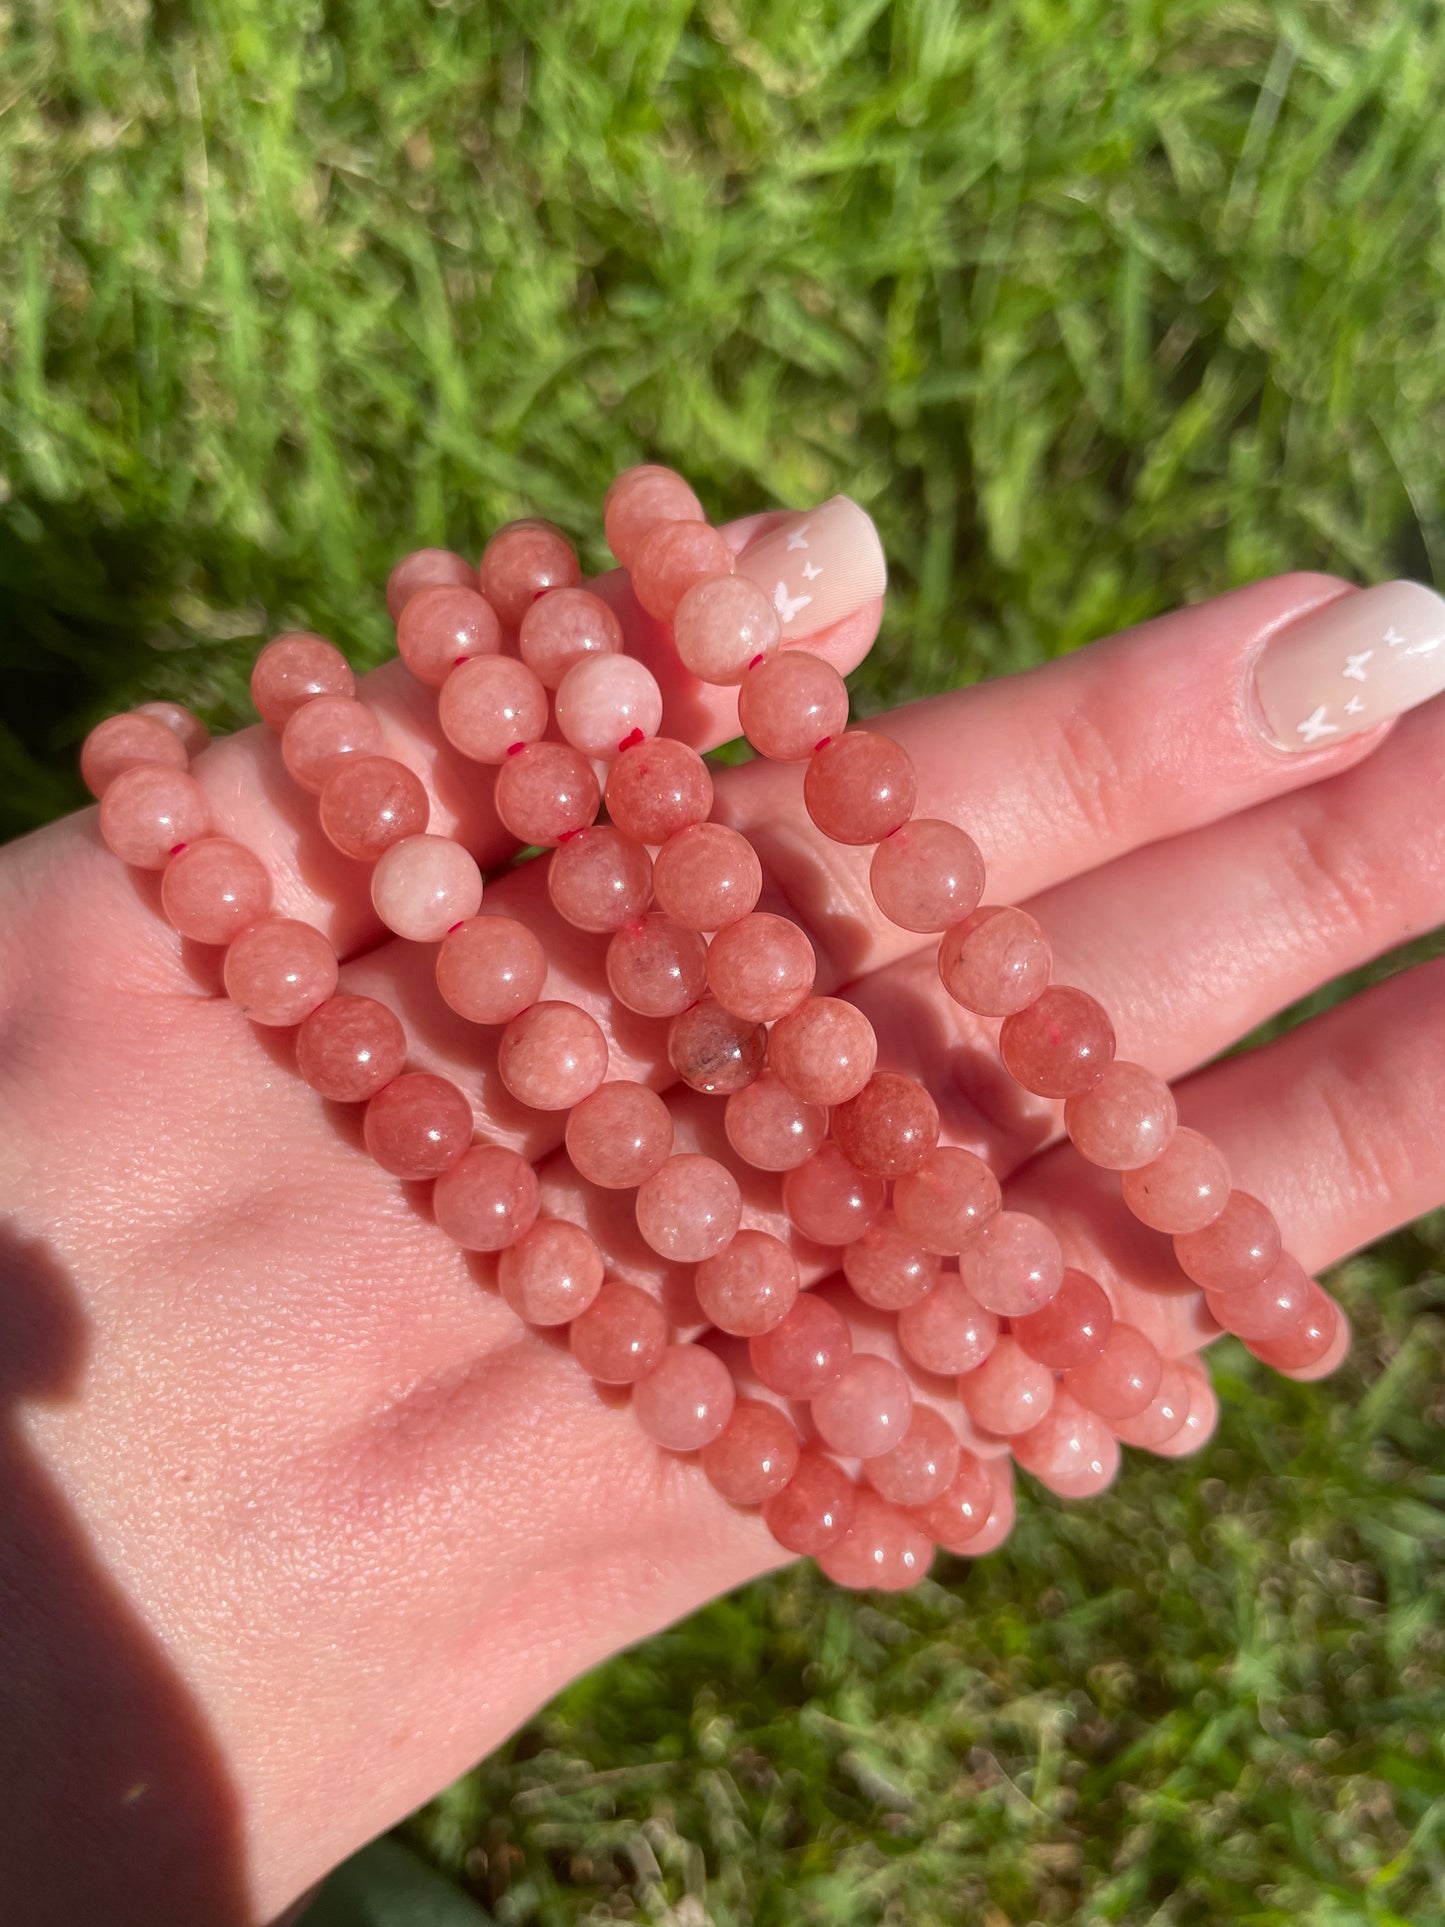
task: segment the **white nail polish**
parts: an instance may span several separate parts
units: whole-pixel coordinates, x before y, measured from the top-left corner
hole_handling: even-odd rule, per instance
[[[785,642],[813,635],[884,594],[887,580],[886,562],[876,528],[868,513],[846,496],[836,496],[817,509],[787,518],[745,549],[737,558],[736,571],[757,583],[773,601]]]
[[[1445,691],[1445,599],[1420,583],[1394,581],[1341,597],[1271,636],[1255,666],[1255,689],[1265,732],[1276,745],[1292,751],[1325,747],[1376,727]]]

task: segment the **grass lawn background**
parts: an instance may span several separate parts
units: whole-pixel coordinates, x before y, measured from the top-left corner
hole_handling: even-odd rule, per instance
[[[880,522],[895,576],[883,642],[855,681],[862,708],[1034,663],[1170,605],[1291,565],[1445,580],[1445,13],[1427,0],[1291,6],[951,0],[559,0],[543,5],[12,0],[0,44],[0,830],[14,834],[80,801],[73,752],[96,716],[149,694],[186,694],[220,728],[247,720],[246,671],[261,638],[290,623],[323,629],[366,664],[391,646],[378,588],[396,553],[432,541],[474,551],[497,521],[531,508],[560,520],[600,564],[595,505],[610,474],[639,456],[679,462],[717,515],[852,491]],[[1430,1923],[1445,1920],[1444,1223],[1439,1215],[1341,1269],[1359,1339],[1350,1366],[1327,1388],[1283,1385],[1228,1345],[1214,1354],[1226,1421],[1199,1461],[1163,1466],[1131,1454],[1115,1491],[1085,1508],[1031,1495],[1011,1544],[975,1569],[955,1560],[904,1601],[839,1596],[804,1569],[746,1590],[591,1675],[406,1829],[409,1842],[505,1923],[1054,1923]]]

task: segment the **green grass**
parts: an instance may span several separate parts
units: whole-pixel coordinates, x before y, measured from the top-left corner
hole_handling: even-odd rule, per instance
[[[876,512],[896,571],[884,641],[856,682],[864,706],[1033,662],[1164,607],[1288,565],[1445,577],[1445,14],[1427,0],[1282,6],[1082,0],[560,0],[544,5],[15,0],[0,47],[0,830],[22,830],[77,801],[72,752],[94,716],[142,695],[185,691],[219,727],[245,718],[245,669],[260,637],[289,622],[325,629],[365,662],[389,646],[377,590],[392,557],[423,540],[475,549],[494,523],[526,507],[555,515],[599,562],[594,505],[611,472],[641,454],[686,466],[716,514],[850,489]],[[1440,1225],[1348,1267],[1341,1284],[1362,1331],[1350,1371],[1326,1390],[1286,1388],[1221,1352],[1227,1423],[1197,1466],[1130,1466],[1108,1499],[1077,1511],[1032,1501],[1009,1549],[900,1603],[842,1600],[803,1572],[751,1589],[592,1676],[414,1824],[411,1836],[507,1921],[836,1922],[1435,1922],[1445,1918]]]

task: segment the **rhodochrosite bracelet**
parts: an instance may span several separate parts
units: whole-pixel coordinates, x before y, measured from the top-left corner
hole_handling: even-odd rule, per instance
[[[214,830],[207,794],[188,768],[207,733],[180,705],[155,703],[97,726],[81,756],[107,845],[127,863],[161,872],[161,906],[180,936],[224,948],[225,991],[253,1022],[294,1028],[299,1072],[326,1099],[365,1105],[364,1142],[387,1172],[432,1184],[436,1223],[465,1249],[496,1253],[498,1288],[523,1321],[567,1328],[576,1359],[597,1382],[630,1386],[637,1421],[664,1448],[695,1453],[714,1487],[844,1584],[905,1586],[925,1572],[934,1543],[962,1553],[998,1544],[1012,1519],[1010,1457],[1065,1497],[1099,1491],[1115,1474],[1119,1440],[1172,1455],[1197,1447],[1214,1425],[1213,1393],[1198,1359],[1165,1359],[1036,1217],[1008,1209],[986,1162],[941,1138],[938,1106],[919,1080],[880,1067],[873,1026],[848,998],[817,993],[813,945],[793,920],[759,908],[763,870],[750,841],[712,818],[713,777],[691,746],[659,735],[663,698],[608,599],[583,586],[575,549],[552,524],[528,519],[498,531],[475,569],[450,551],[422,550],[398,563],[386,587],[402,660],[437,696],[439,728],[457,753],[492,771],[497,818],[520,843],[545,848],[550,904],[569,924],[605,940],[604,976],[614,1006],[667,1025],[658,1070],[720,1101],[731,1159],[675,1148],[673,1111],[658,1089],[610,1076],[609,1041],[593,1013],[546,992],[547,950],[524,918],[485,910],[480,866],[458,841],[428,832],[431,802],[419,774],[392,755],[339,650],[314,634],[278,636],[256,660],[252,697],[333,846],[370,870],[376,915],[400,939],[434,945],[439,995],[465,1020],[495,1029],[498,1076],[519,1104],[559,1117],[558,1139],[583,1185],[634,1193],[637,1231],[667,1266],[692,1265],[700,1320],[747,1346],[754,1395],[743,1397],[706,1333],[675,1337],[655,1295],[608,1272],[608,1257],[581,1223],[541,1215],[538,1174],[516,1150],[477,1139],[472,1104],[452,1080],[408,1065],[403,1025],[381,1001],[338,991],[338,957],[320,931],[272,912],[271,876],[255,854]],[[917,777],[898,742],[850,723],[844,681],[819,655],[783,643],[794,598],[735,571],[733,551],[681,476],[651,465],[620,475],[604,502],[605,535],[644,610],[669,627],[682,664],[702,682],[736,687],[742,731],[758,756],[799,765],[805,811],[824,837],[871,850],[870,883],[881,916],[936,947],[941,984],[963,1009],[998,1021],[1001,1060],[1023,1089],[1063,1103],[1063,1127],[1083,1158],[1120,1174],[1124,1204],[1162,1234],[1218,1324],[1284,1371],[1315,1367],[1342,1341],[1342,1313],[1289,1255],[1267,1206],[1234,1188],[1219,1148],[1178,1122],[1168,1085],[1141,1066],[1118,1060],[1109,1016],[1084,990],[1054,983],[1046,933],[1024,910],[983,903],[984,859],[961,826],[915,815]],[[896,1319],[897,1357],[858,1350],[836,1295],[807,1289],[838,1268],[858,1301]],[[733,1161],[776,1176],[798,1247],[748,1222]],[[950,1379],[966,1416],[966,1447],[950,1410]]]

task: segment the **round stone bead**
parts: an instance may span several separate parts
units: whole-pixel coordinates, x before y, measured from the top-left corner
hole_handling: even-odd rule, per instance
[[[1223,1329],[1249,1342],[1283,1339],[1305,1316],[1309,1303],[1310,1280],[1296,1260],[1286,1252],[1262,1282],[1219,1293],[1205,1291],[1206,1308]]]
[[[189,756],[176,734],[157,718],[132,712],[106,718],[90,731],[82,747],[80,761],[81,776],[93,796],[102,799],[111,783],[126,770],[150,765],[183,773],[188,768]]]
[[[169,861],[162,878],[162,904],[166,917],[182,937],[210,945],[228,944],[243,928],[269,909],[272,895],[271,878],[262,864],[249,850],[225,837],[207,837],[188,845]]]
[[[732,551],[725,537],[703,520],[670,520],[656,522],[638,538],[629,568],[633,589],[641,606],[658,621],[671,622],[687,590],[705,578],[730,574],[735,566]]]
[[[666,1449],[679,1452],[699,1451],[720,1437],[736,1405],[733,1379],[724,1363],[714,1352],[694,1343],[674,1343],[668,1346],[652,1369],[635,1383],[632,1402],[634,1414],[643,1431]]]
[[[422,589],[438,586],[477,588],[477,577],[474,567],[461,555],[441,548],[423,548],[403,556],[392,568],[386,586],[386,602],[389,615],[394,623],[399,620],[409,600]]]
[[[504,1248],[498,1262],[498,1284],[504,1300],[524,1322],[542,1328],[568,1323],[594,1302],[604,1283],[604,1265],[598,1246],[582,1228],[565,1220],[539,1219]]]
[[[588,759],[569,745],[538,741],[509,754],[498,768],[493,803],[503,826],[524,845],[550,847],[591,824],[597,816],[601,798],[597,781]]]
[[[701,757],[687,745],[668,737],[658,737],[631,746],[616,757],[608,772],[605,795],[609,816],[619,830],[636,841],[656,846],[692,824],[704,822],[711,814],[714,797],[712,777]]]
[[[670,1262],[697,1263],[722,1250],[738,1232],[741,1213],[741,1193],[736,1179],[726,1167],[715,1159],[694,1153],[673,1154],[637,1188],[636,1221],[643,1239],[656,1254]]]
[[[320,794],[319,817],[324,833],[339,852],[356,860],[374,863],[390,845],[426,831],[430,808],[426,790],[417,776],[402,763],[383,756],[358,755],[344,758],[333,771]]]
[[[807,1104],[793,1095],[770,1070],[763,1069],[753,1083],[730,1094],[725,1108],[724,1124],[729,1143],[742,1160],[757,1170],[787,1171],[801,1164],[821,1146],[828,1129],[828,1112],[820,1106]]]
[[[298,1024],[335,992],[338,979],[337,956],[325,937],[310,924],[281,917],[263,917],[241,931],[226,950],[222,974],[228,996],[244,1016],[264,1026],[289,1026]]]
[[[652,862],[647,850],[607,825],[594,824],[572,835],[550,853],[547,868],[548,891],[554,908],[573,927],[595,933],[609,933],[640,919],[646,912],[652,896]]]
[[[1168,1439],[1152,1448],[1158,1455],[1169,1458],[1180,1458],[1198,1451],[1212,1435],[1217,1425],[1219,1408],[1212,1386],[1200,1361],[1194,1359],[1180,1362],[1189,1379],[1190,1404],[1184,1425]]]
[[[608,1072],[608,1046],[601,1028],[589,1014],[576,1005],[561,1001],[541,1001],[530,1006],[507,1024],[498,1045],[498,1072],[505,1087],[521,1104],[543,1111],[568,1110],[599,1088]]]
[[[958,1380],[958,1391],[971,1420],[981,1429],[1008,1438],[1028,1431],[1047,1415],[1055,1393],[1054,1375],[1023,1351],[1010,1336],[1001,1336],[984,1362]]]
[[[474,1145],[438,1176],[433,1192],[433,1208],[439,1227],[463,1248],[476,1251],[503,1251],[535,1225],[540,1205],[538,1180],[530,1164],[516,1152],[497,1145]]]
[[[1092,1087],[1114,1055],[1115,1035],[1111,1021],[1096,1000],[1076,988],[1056,985],[1046,988],[1030,1006],[1004,1019],[999,1038],[1000,1053],[1011,1075],[1027,1090],[1046,1097],[1068,1098]]]
[[[436,958],[436,980],[440,994],[449,1007],[473,1023],[504,1025],[538,1000],[545,981],[547,966],[544,947],[530,927],[509,917],[487,915],[472,918],[446,934]]]
[[[826,1142],[808,1160],[784,1174],[782,1189],[783,1206],[799,1234],[817,1243],[834,1247],[847,1246],[880,1218],[887,1198],[884,1181],[857,1171],[834,1142]]]
[[[960,1452],[959,1468],[952,1481],[939,1497],[914,1509],[913,1516],[922,1531],[946,1551],[967,1552],[989,1518],[994,1502],[994,1489],[986,1467],[972,1452]]]
[[[610,989],[624,1007],[640,1015],[656,1018],[674,1017],[696,1003],[706,990],[706,946],[700,936],[661,915],[651,914],[615,932],[606,952],[606,973]]]
[[[573,546],[555,525],[540,519],[524,518],[502,526],[487,543],[478,566],[479,588],[508,629],[518,630],[528,610],[540,596],[575,587],[580,580],[580,566]]]
[[[276,637],[260,652],[252,669],[250,685],[253,704],[264,722],[278,733],[301,705],[323,696],[354,697],[356,680],[345,658],[331,642],[310,632],[291,632]]]
[[[1224,1155],[1208,1138],[1186,1127],[1179,1127],[1162,1153],[1148,1165],[1122,1173],[1121,1194],[1129,1210],[1142,1223],[1158,1231],[1176,1235],[1201,1230],[1223,1212],[1230,1193],[1230,1174]]]
[[[795,1007],[812,988],[816,970],[816,956],[806,934],[788,918],[756,910],[718,930],[709,947],[707,966],[709,987],[720,1004],[735,1015],[757,1024],[771,1022]]]
[[[591,656],[571,664],[554,696],[557,725],[566,740],[587,755],[610,762],[626,747],[655,736],[662,722],[663,704],[660,688],[650,670],[634,657],[625,655]]]
[[[150,870],[163,870],[175,851],[206,836],[211,828],[210,808],[204,790],[184,769],[146,763],[120,771],[108,784],[100,803],[99,824],[101,835],[111,852],[127,865]]]
[[[473,857],[451,837],[418,835],[402,839],[383,851],[371,874],[371,902],[383,924],[400,938],[419,943],[439,942],[456,926],[476,916],[483,897],[482,875]]]
[[[1059,1491],[1092,1476],[1102,1477],[1108,1462],[1109,1429],[1103,1421],[1063,1390],[1057,1390],[1047,1413],[1035,1426],[1012,1440],[1011,1450],[1016,1462],[1051,1489]]]
[[[667,1321],[659,1304],[648,1293],[626,1282],[606,1281],[593,1303],[572,1322],[568,1330],[572,1353],[591,1378],[604,1384],[632,1384],[648,1372],[661,1356],[668,1343]]]
[[[769,1063],[779,1080],[797,1097],[810,1104],[838,1106],[857,1094],[867,1083],[877,1064],[877,1040],[870,1022],[856,1006],[838,998],[815,996],[806,999],[774,1024],[769,1036]]]
[[[1163,1365],[1159,1353],[1145,1335],[1135,1327],[1115,1321],[1104,1345],[1093,1357],[1064,1374],[1064,1388],[1090,1410],[1111,1423],[1136,1416],[1152,1401],[1159,1388]]]
[[[804,802],[811,819],[825,835],[848,846],[876,843],[898,831],[910,818],[916,801],[917,781],[911,760],[899,744],[873,730],[853,729],[814,751],[804,776]]]
[[[1120,1171],[1139,1168],[1153,1161],[1165,1149],[1177,1126],[1177,1109],[1168,1084],[1144,1067],[1126,1060],[1116,1060],[1104,1066],[1097,1081],[1089,1089],[1068,1097],[1064,1114],[1065,1127],[1076,1149],[1090,1162],[1105,1169]]]
[[[461,1157],[471,1143],[474,1116],[465,1095],[450,1081],[430,1073],[413,1071],[400,1074],[369,1101],[364,1120],[364,1137],[369,1152],[382,1167],[398,1177],[417,1180],[438,1176]]]
[[[737,1399],[730,1420],[716,1439],[702,1448],[700,1461],[705,1475],[720,1495],[736,1506],[760,1506],[781,1492],[797,1472],[801,1447],[795,1427],[777,1407],[756,1401]]]
[[[1191,1398],[1191,1382],[1187,1373],[1174,1361],[1163,1360],[1159,1388],[1150,1404],[1131,1419],[1115,1421],[1112,1428],[1119,1441],[1142,1449],[1155,1450],[1178,1433],[1187,1419]]]
[[[875,901],[885,916],[902,928],[922,933],[940,932],[971,914],[979,902],[985,882],[985,867],[981,853],[971,837],[950,822],[915,817],[877,845],[870,865],[870,882]]]
[[[819,1568],[836,1584],[855,1590],[903,1591],[926,1577],[935,1547],[911,1516],[892,1506],[867,1487],[858,1492],[853,1522],[841,1539],[818,1555]]]
[[[914,1401],[908,1428],[897,1444],[881,1455],[868,1456],[863,1478],[891,1504],[908,1507],[923,1506],[942,1496],[957,1477],[961,1461],[960,1444],[951,1426],[936,1409]]]
[[[695,823],[669,838],[658,851],[653,869],[653,887],[658,908],[676,922],[692,930],[713,932],[753,911],[762,889],[762,866],[750,841],[722,824]]]
[[[566,1149],[574,1167],[584,1180],[608,1190],[632,1189],[659,1170],[672,1151],[674,1132],[671,1113],[662,1097],[645,1085],[619,1081],[604,1083],[572,1108],[566,1124]]]
[[[631,568],[641,538],[656,524],[665,521],[705,521],[702,506],[692,488],[679,473],[660,465],[645,464],[625,470],[614,479],[605,495],[603,509],[604,532],[609,548],[623,568]]]
[[[133,713],[162,722],[177,737],[190,758],[194,759],[210,742],[210,732],[202,720],[182,704],[167,700],[156,700],[139,704]]]
[[[772,1329],[791,1309],[801,1287],[797,1263],[786,1245],[768,1233],[746,1228],[740,1229],[726,1246],[698,1265],[694,1281],[695,1292],[704,1316],[715,1329],[737,1336],[753,1337]]]
[[[402,1026],[392,1011],[370,997],[342,994],[332,996],[303,1019],[296,1036],[297,1067],[305,1080],[321,1097],[334,1102],[352,1103],[366,1101],[401,1073],[405,1064],[406,1040]]]
[[[568,672],[584,660],[621,655],[625,642],[620,620],[607,602],[586,589],[570,587],[558,589],[531,603],[520,623],[518,642],[521,658],[548,690],[559,690]]]
[[[966,1243],[959,1255],[959,1276],[981,1305],[1001,1316],[1022,1317],[1039,1310],[1055,1295],[1063,1279],[1064,1261],[1057,1239],[1047,1226],[1031,1214],[1001,1209]]]
[[[1072,1500],[1094,1497],[1108,1488],[1117,1476],[1122,1462],[1120,1446],[1110,1429],[1105,1426],[1099,1448],[1073,1473],[1058,1473],[1043,1481],[1060,1497]]]
[[[781,624],[768,595],[749,578],[729,573],[698,580],[683,594],[673,617],[673,638],[683,665],[703,683],[720,686],[739,685],[751,664],[776,652],[781,644]]]
[[[851,1524],[856,1511],[857,1487],[835,1460],[819,1450],[803,1448],[795,1472],[783,1489],[763,1502],[763,1518],[774,1539],[787,1550],[803,1556],[816,1556],[840,1539]]]
[[[749,1355],[753,1370],[764,1385],[780,1397],[810,1400],[847,1369],[853,1352],[848,1322],[831,1303],[808,1292],[801,1292],[787,1314],[768,1331],[749,1339]]]
[[[535,743],[544,735],[549,717],[548,694],[527,665],[507,655],[480,655],[454,668],[440,688],[437,717],[444,734],[457,751],[471,760],[490,766],[501,766],[514,746]]]
[[[1289,1331],[1276,1339],[1249,1341],[1249,1350],[1260,1360],[1274,1369],[1284,1372],[1302,1371],[1318,1364],[1327,1357],[1336,1340],[1340,1317],[1333,1300],[1314,1281],[1310,1281],[1305,1308],[1299,1320]]]
[[[891,1209],[845,1248],[842,1263],[847,1282],[861,1301],[880,1310],[900,1312],[922,1299],[938,1282],[941,1275],[940,1260],[901,1230]]]
[[[841,736],[847,725],[849,706],[847,687],[838,671],[822,659],[803,650],[789,650],[767,658],[746,671],[739,691],[739,718],[744,735],[760,756],[779,761],[807,761],[824,742]]]
[[[1113,1307],[1105,1291],[1094,1279],[1078,1269],[1065,1268],[1058,1290],[1048,1302],[1032,1313],[1010,1318],[1010,1333],[1029,1355],[1055,1372],[1064,1372],[1096,1356],[1104,1347],[1114,1323]]]
[[[1202,1229],[1174,1237],[1175,1257],[1186,1275],[1208,1292],[1225,1293],[1262,1284],[1280,1261],[1282,1246],[1279,1228],[1270,1210],[1253,1195],[1232,1189],[1220,1214]]]
[[[1046,988],[1052,963],[1051,948],[1040,926],[1025,912],[1014,907],[985,905],[945,931],[938,950],[938,971],[947,993],[963,1007],[980,1014],[1003,1017],[1025,1010]]]
[[[919,1167],[936,1147],[940,1128],[938,1110],[932,1098],[916,1079],[894,1073],[876,1073],[858,1094],[833,1109],[830,1126],[833,1138],[852,1163],[870,1175],[894,1180]]]
[[[902,1232],[926,1249],[941,1255],[957,1255],[998,1210],[1002,1198],[997,1180],[985,1162],[968,1151],[954,1147],[937,1147],[916,1170],[903,1176],[894,1184],[893,1207]]]
[[[991,1353],[999,1337],[999,1317],[983,1306],[954,1276],[943,1276],[925,1295],[899,1311],[897,1327],[899,1342],[908,1357],[922,1369],[941,1375],[955,1376],[975,1370]]]
[[[810,1409],[814,1424],[826,1444],[844,1456],[868,1459],[890,1451],[906,1436],[914,1405],[908,1378],[898,1365],[882,1356],[854,1353],[846,1370],[812,1399]]]
[[[668,1059],[676,1073],[690,1088],[712,1095],[729,1095],[752,1083],[764,1064],[768,1045],[765,1027],[734,1015],[712,998],[705,998],[671,1019],[667,1042]]]
[[[340,761],[349,755],[376,755],[382,748],[382,728],[373,712],[354,698],[322,695],[304,704],[289,717],[281,733],[281,756],[287,770],[297,785],[309,794],[319,795]]]
[[[398,652],[412,674],[425,685],[439,690],[447,683],[457,665],[472,659],[497,655],[502,645],[501,627],[494,606],[471,586],[445,585],[422,588],[409,597],[397,624]]]

